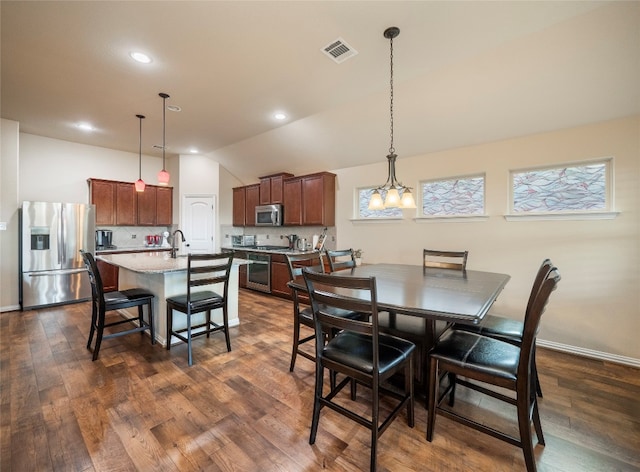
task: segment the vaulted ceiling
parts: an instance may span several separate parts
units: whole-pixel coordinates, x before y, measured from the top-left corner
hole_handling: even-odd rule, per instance
[[[191,148],[214,158],[246,184],[260,176],[285,170],[297,174],[383,162],[389,147],[389,41],[382,36],[388,26],[398,26],[402,32],[394,41],[394,142],[399,158],[627,116],[640,113],[640,2],[538,1],[531,2],[365,1],[117,1],[1,1],[1,117],[18,121],[22,132],[138,153],[138,113],[148,116],[143,125],[143,154],[161,155],[162,133],[162,91],[171,95],[166,104],[180,107],[180,112],[167,112],[167,155],[188,154]],[[358,53],[340,63],[333,62],[321,49],[340,38]],[[128,56],[134,49],[152,56],[151,64],[138,64]],[[75,126],[80,121],[93,123],[94,131],[88,134]],[[283,123],[272,119],[277,110],[288,114]]]

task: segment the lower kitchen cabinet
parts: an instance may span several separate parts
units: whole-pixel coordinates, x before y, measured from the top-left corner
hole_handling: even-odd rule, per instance
[[[98,271],[102,280],[104,292],[112,292],[118,290],[118,282],[119,270],[118,266],[113,265],[100,260],[96,260]]]
[[[290,280],[288,265],[286,258],[286,256],[279,254],[273,254],[271,258],[271,294],[277,296],[290,299],[291,297],[291,289],[286,285]]]

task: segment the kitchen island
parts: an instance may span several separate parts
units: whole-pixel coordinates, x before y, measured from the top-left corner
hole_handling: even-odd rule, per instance
[[[123,254],[103,254],[97,256],[97,260],[119,267],[119,289],[125,289],[138,287],[146,289],[154,293],[153,309],[155,336],[157,341],[166,346],[167,339],[166,326],[166,298],[186,293],[187,285],[187,256],[180,256],[172,260],[168,252],[148,252],[143,252]],[[238,313],[238,266],[250,263],[246,260],[234,258],[229,280],[228,299],[228,306],[229,326],[238,326],[240,321]],[[174,328],[181,328],[186,326],[186,316],[177,315],[174,319]],[[214,310],[212,314],[212,320],[218,323],[222,323],[222,310]],[[197,324],[204,322],[205,312],[193,315],[192,324]],[[222,293],[223,287],[220,283],[214,290]],[[178,339],[173,339],[172,344],[177,343]]]

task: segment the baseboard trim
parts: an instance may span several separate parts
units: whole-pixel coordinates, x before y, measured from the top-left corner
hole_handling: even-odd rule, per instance
[[[640,368],[640,359],[616,355],[608,353],[569,345],[538,339],[536,345],[544,348],[590,358]]]
[[[19,311],[20,309],[20,305],[9,305],[11,306],[1,307],[0,308],[0,312],[6,312],[15,311]]]

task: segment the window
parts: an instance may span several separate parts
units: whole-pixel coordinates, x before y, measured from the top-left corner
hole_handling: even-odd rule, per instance
[[[399,208],[388,208],[380,210],[369,210],[368,207],[369,201],[375,188],[371,187],[372,188],[364,188],[358,189],[358,218],[363,219],[386,218],[402,218],[402,210]],[[381,191],[381,195],[384,201],[386,194],[385,191]]]
[[[421,195],[421,216],[427,217],[442,216],[461,216],[484,215],[485,187],[485,177],[482,175],[448,179],[442,180],[424,181],[420,183]]]
[[[511,172],[512,206],[512,213],[529,213],[589,212],[602,211],[609,209],[608,194],[608,185],[611,160],[593,163]]]

